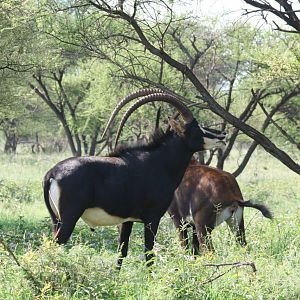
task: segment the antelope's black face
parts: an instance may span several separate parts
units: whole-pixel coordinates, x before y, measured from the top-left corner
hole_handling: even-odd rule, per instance
[[[208,127],[202,127],[198,124],[196,120],[194,120],[190,123],[185,125],[185,135],[189,146],[192,151],[198,151],[207,150],[215,148],[225,148],[226,144],[227,133],[219,130],[207,128]]]

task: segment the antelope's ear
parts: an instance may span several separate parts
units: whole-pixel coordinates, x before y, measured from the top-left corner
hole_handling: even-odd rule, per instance
[[[173,119],[169,119],[169,124],[171,128],[172,131],[176,132],[179,136],[183,136],[185,132],[185,129],[184,124],[179,121],[177,121]]]

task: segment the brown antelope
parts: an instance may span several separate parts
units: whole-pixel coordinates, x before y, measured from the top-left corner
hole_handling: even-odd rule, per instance
[[[210,235],[213,229],[225,221],[236,235],[237,240],[242,246],[246,245],[243,211],[243,207],[252,207],[258,209],[267,218],[272,219],[272,215],[266,206],[248,201],[244,201],[243,197],[237,182],[233,175],[227,172],[200,164],[192,159],[187,169],[180,185],[176,190],[171,204],[168,211],[172,218],[176,227],[179,231],[179,237],[183,247],[187,249],[188,241],[188,226],[193,228],[192,246],[194,254],[199,254],[199,246],[202,251],[207,250],[213,250],[213,246]]]

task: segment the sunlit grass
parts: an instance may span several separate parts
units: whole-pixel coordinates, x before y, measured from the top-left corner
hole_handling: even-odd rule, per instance
[[[67,246],[58,246],[52,242],[50,220],[43,201],[41,183],[45,172],[65,155],[35,155],[0,156],[0,235],[14,252],[21,264],[38,281],[38,287],[21,268],[17,266],[6,251],[0,245],[0,299],[173,299],[300,299],[299,271],[300,263],[300,211],[299,207],[300,191],[299,177],[266,154],[259,152],[252,160],[238,180],[245,199],[252,199],[267,204],[274,213],[274,221],[263,218],[259,212],[253,209],[245,209],[246,236],[248,243],[246,248],[239,248],[227,226],[220,226],[213,232],[214,254],[209,253],[194,260],[191,255],[180,248],[176,232],[170,218],[166,215],[161,222],[155,247],[156,261],[151,273],[146,269],[143,256],[143,224],[135,224],[130,242],[129,254],[120,273],[115,270],[118,232],[115,226],[99,228],[93,233],[81,220],[77,225],[71,240]],[[204,267],[208,263],[240,262],[254,262],[257,269],[256,273],[248,266],[233,269],[223,276],[206,284],[202,283],[226,271],[229,267]],[[237,152],[226,166],[227,170],[235,170]]]
[[[10,181],[14,181],[21,184],[25,184],[29,183],[34,184],[38,183],[41,184],[43,176],[44,176],[46,171],[52,166],[59,161],[70,156],[67,154],[38,154],[34,155],[30,154],[22,154],[10,155],[0,154],[0,180],[3,179]]]

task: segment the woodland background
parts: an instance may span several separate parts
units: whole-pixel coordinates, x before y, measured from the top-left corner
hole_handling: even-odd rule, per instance
[[[300,37],[299,2],[284,0],[240,0],[239,17],[229,20],[223,16],[207,16],[204,8],[200,15],[193,8],[202,1],[87,1],[83,0],[39,1],[8,1],[0,1],[0,232],[1,242],[0,299],[7,299],[168,299],[300,299],[297,270],[299,266],[300,190],[299,186],[300,66]],[[248,249],[239,249],[225,227],[215,232],[216,256],[205,256],[193,261],[180,249],[175,232],[168,217],[164,219],[159,231],[157,246],[158,259],[153,272],[148,274],[138,258],[142,243],[141,229],[137,224],[130,256],[119,276],[114,270],[117,233],[116,228],[101,228],[94,235],[80,223],[69,246],[65,248],[52,245],[50,223],[42,198],[41,183],[44,173],[58,161],[72,155],[104,155],[112,150],[116,125],[103,140],[101,134],[113,108],[127,94],[141,88],[155,86],[174,94],[187,104],[195,104],[192,109],[200,124],[230,132],[227,149],[198,154],[200,162],[232,172],[237,177],[245,197],[264,202],[274,211],[275,219],[271,224],[252,211],[246,212]],[[129,143],[139,140],[147,140],[154,128],[158,104],[145,106],[133,114],[122,133],[122,141]],[[235,268],[219,278],[214,279],[224,268],[203,267],[209,262],[221,263],[234,261],[254,261],[258,269],[256,276],[247,267]],[[162,105],[161,124],[163,128],[167,125],[167,118],[175,113],[168,106]]]

